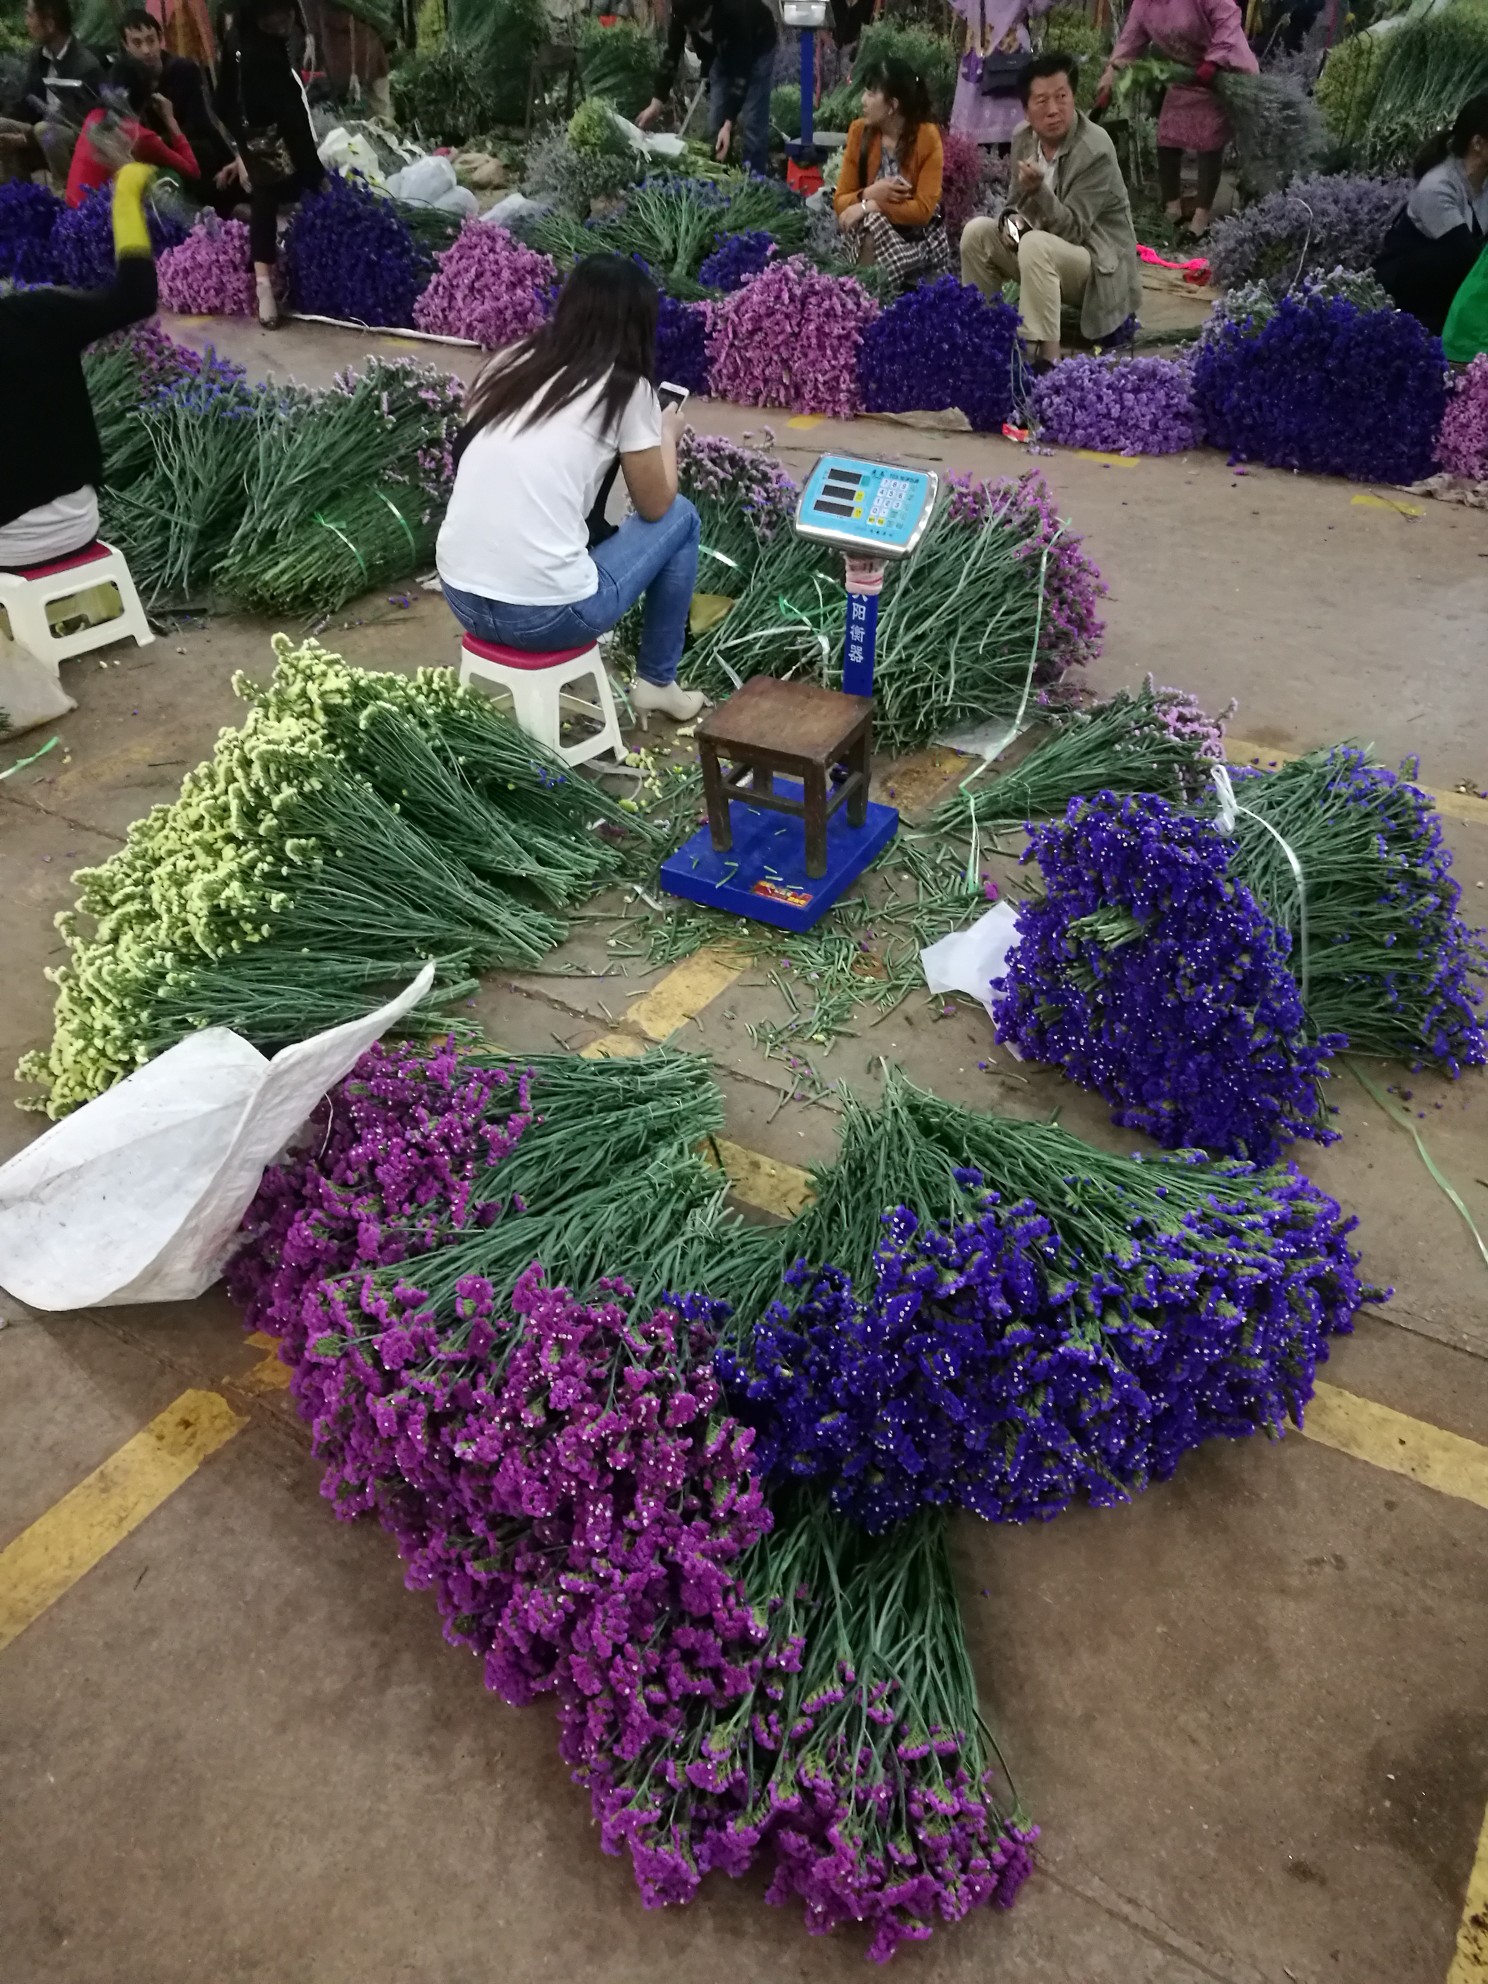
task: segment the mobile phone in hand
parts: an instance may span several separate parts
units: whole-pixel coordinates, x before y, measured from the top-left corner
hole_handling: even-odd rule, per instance
[[[671,382],[661,382],[657,388],[658,398],[663,409],[675,407],[680,408],[690,396],[689,390]]]

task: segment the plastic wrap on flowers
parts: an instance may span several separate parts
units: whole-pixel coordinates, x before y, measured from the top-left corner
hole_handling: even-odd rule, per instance
[[[864,410],[891,412],[959,408],[978,432],[998,432],[1013,412],[1012,361],[1018,326],[1017,311],[1001,301],[992,302],[948,273],[897,298],[864,330],[858,350],[858,375]]]
[[[1113,1121],[1144,1131],[1167,1148],[1197,1147],[1269,1163],[1292,1137],[1332,1142],[1319,1091],[1328,1056],[1347,1044],[1339,1034],[1310,1040],[1302,998],[1287,963],[1292,944],[1236,876],[1232,843],[1218,828],[1151,795],[1100,794],[1072,801],[1063,820],[1034,830],[1023,859],[1039,863],[1045,894],[1022,904],[1004,978],[993,981],[993,1013],[999,1036],[1030,1059],[1056,1065],[1113,1104]]]
[[[414,326],[430,333],[468,338],[491,350],[530,334],[547,318],[558,276],[552,259],[524,245],[501,227],[474,219],[467,221],[454,242],[437,259],[436,272],[413,308]]]
[[[240,316],[255,314],[255,290],[247,224],[235,220],[222,221],[211,215],[202,215],[183,243],[162,255],[158,265],[160,308],[183,313]]]
[[[849,417],[861,410],[857,365],[860,338],[879,315],[879,304],[853,279],[820,273],[802,256],[773,262],[735,294],[724,299],[711,314],[707,341],[711,392],[736,403]]]
[[[1186,361],[1157,358],[1107,358],[1078,355],[1069,358],[1034,383],[1031,406],[1041,439],[1058,445],[1135,456],[1181,452],[1197,445],[1190,367]]]
[[[656,349],[656,379],[685,387],[691,394],[704,395],[708,392],[707,335],[709,305],[680,302],[664,293],[660,295]]]
[[[281,247],[288,292],[294,309],[303,314],[329,316],[371,326],[412,326],[415,305],[432,276],[433,263],[389,201],[358,180],[331,173],[321,191],[305,197],[291,219]]]
[[[54,228],[66,210],[64,203],[51,189],[20,178],[0,185],[0,281],[21,284],[43,284],[54,280],[54,264],[51,245]]]
[[[715,235],[715,248],[702,262],[698,271],[698,281],[703,287],[731,294],[761,272],[778,252],[778,245],[769,233],[759,230],[748,230],[739,233]]]
[[[1194,400],[1202,438],[1239,459],[1359,480],[1407,483],[1430,473],[1446,401],[1442,343],[1406,312],[1390,309],[1363,310],[1342,297],[1306,293],[1286,296],[1262,325],[1251,319],[1223,322],[1202,339],[1194,363]]]
[[[86,193],[78,207],[65,210],[56,220],[51,236],[52,280],[58,284],[85,290],[111,286],[117,269],[113,234],[111,187],[101,186]],[[185,240],[187,229],[181,220],[147,203],[146,216],[152,250],[157,258]]]
[[[1448,473],[1474,480],[1488,480],[1488,354],[1481,354],[1472,360],[1465,371],[1454,377],[1440,431],[1438,453],[1441,466]]]

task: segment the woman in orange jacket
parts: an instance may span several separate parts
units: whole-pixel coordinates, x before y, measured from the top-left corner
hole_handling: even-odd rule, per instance
[[[951,270],[951,253],[941,208],[943,150],[940,132],[931,119],[928,87],[909,64],[895,57],[869,62],[864,73],[863,115],[851,124],[834,202],[839,227],[856,251],[857,261],[882,266],[901,290],[922,277],[932,277]]]

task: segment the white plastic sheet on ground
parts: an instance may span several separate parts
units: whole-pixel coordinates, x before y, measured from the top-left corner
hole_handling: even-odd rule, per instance
[[[0,1169],[0,1281],[11,1294],[39,1310],[57,1310],[196,1297],[218,1278],[265,1169],[284,1151],[323,1096],[382,1034],[425,996],[434,982],[432,962],[403,993],[371,1013],[281,1050],[270,1060],[229,1028],[210,1028],[185,1039],[61,1122]]]
[[[1008,952],[1017,938],[1016,913],[1011,904],[999,901],[966,930],[952,933],[920,951],[921,962],[928,988],[933,994],[959,990],[978,1000],[991,1016],[991,980],[1004,974]]]

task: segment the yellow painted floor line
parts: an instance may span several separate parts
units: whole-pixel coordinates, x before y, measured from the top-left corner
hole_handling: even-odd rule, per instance
[[[189,1389],[17,1537],[0,1555],[0,1649],[4,1648],[48,1609],[192,1475],[206,1457],[221,1447],[247,1422],[219,1393]]]
[[[244,1339],[246,1346],[264,1353],[259,1362],[233,1381],[242,1389],[252,1392],[263,1392],[289,1389],[292,1376],[291,1368],[279,1358],[279,1341],[263,1332],[254,1331]]]
[[[795,1217],[813,1197],[809,1174],[796,1166],[777,1161],[718,1136],[710,1140],[711,1148],[716,1151],[735,1198],[785,1219]]]
[[[635,1036],[615,1033],[610,1033],[599,1037],[580,1050],[580,1058],[595,1060],[614,1058],[636,1058],[645,1052],[646,1043]]]
[[[1482,1984],[1488,1977],[1488,1814],[1485,1815],[1459,1927],[1454,1957],[1447,1979],[1447,1984]]]
[[[1488,800],[1469,794],[1439,791],[1423,786],[1440,814],[1467,822],[1488,825]],[[1258,764],[1263,766],[1270,762],[1286,763],[1297,757],[1299,753],[1238,738],[1225,737],[1224,745],[1226,761],[1233,764]]]
[[[1488,1510],[1488,1447],[1320,1381],[1306,1410],[1304,1430],[1307,1438]]]
[[[666,973],[659,982],[627,1008],[622,1018],[626,1027],[637,1029],[653,1042],[663,1042],[706,1007],[742,974],[749,961],[743,953],[718,947],[704,947]]]

